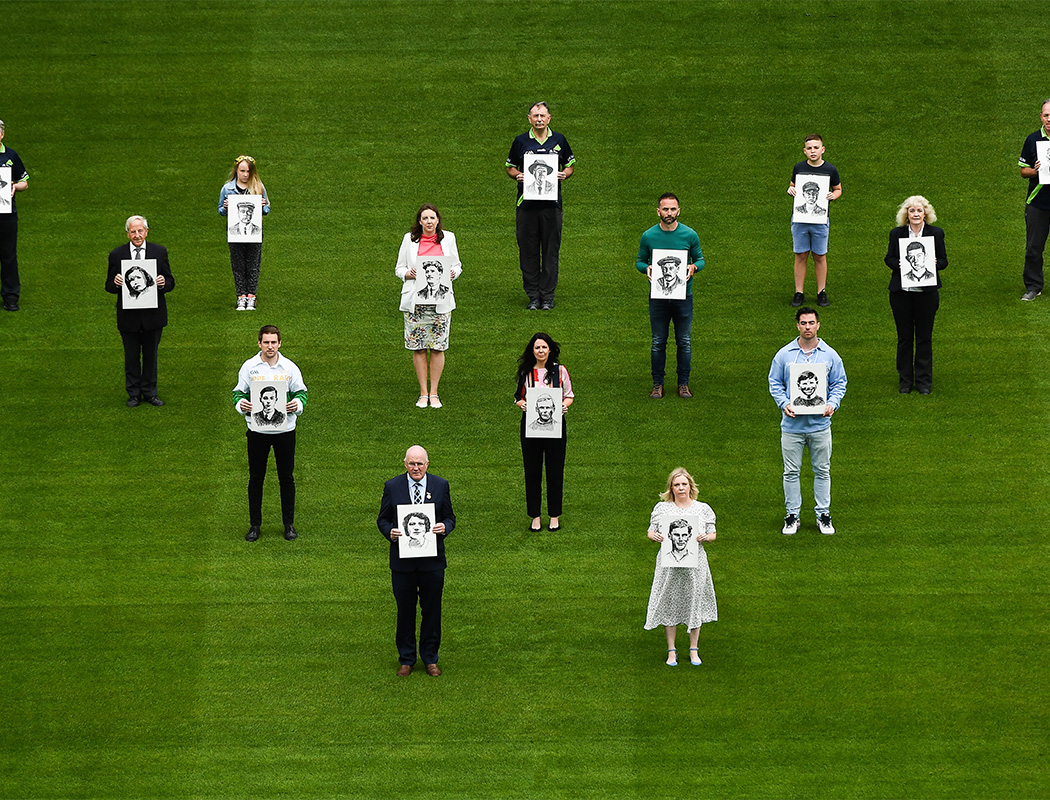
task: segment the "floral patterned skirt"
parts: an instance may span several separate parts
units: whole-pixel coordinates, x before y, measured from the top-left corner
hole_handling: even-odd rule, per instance
[[[431,304],[417,305],[415,312],[404,312],[404,336],[406,349],[415,351],[428,349],[439,351],[448,350],[451,313],[436,313],[436,306]]]

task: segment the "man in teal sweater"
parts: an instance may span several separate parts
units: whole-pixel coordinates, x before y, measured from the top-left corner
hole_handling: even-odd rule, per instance
[[[666,193],[659,198],[658,209],[659,223],[645,231],[641,238],[636,264],[638,271],[646,275],[651,284],[653,280],[653,251],[674,251],[662,255],[662,260],[681,257],[686,263],[686,295],[684,299],[668,299],[649,297],[649,309],[652,337],[651,364],[653,387],[649,397],[656,399],[663,398],[667,342],[671,323],[674,322],[677,358],[678,395],[687,400],[693,396],[688,386],[691,366],[691,326],[693,314],[692,278],[695,272],[703,268],[705,264],[698,235],[694,230],[677,221],[680,211],[678,198],[672,193]]]

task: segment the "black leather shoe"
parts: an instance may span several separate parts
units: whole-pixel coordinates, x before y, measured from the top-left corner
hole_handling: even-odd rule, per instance
[[[245,537],[246,541],[253,542],[258,540],[261,532],[260,530],[260,526],[252,525],[247,533]]]
[[[4,301],[4,310],[12,312],[16,312],[20,310],[19,306],[17,301]]]
[[[160,407],[165,405],[163,400],[156,396],[149,397],[145,397],[144,400],[153,406]]]
[[[285,525],[285,533],[284,535],[285,539],[290,541],[296,539],[298,535],[294,525]]]
[[[133,408],[139,406],[141,401],[138,397],[130,397],[126,403],[129,408]]]

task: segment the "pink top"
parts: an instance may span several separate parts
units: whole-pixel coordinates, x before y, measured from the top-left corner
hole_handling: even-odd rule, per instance
[[[444,254],[435,232],[432,236],[421,235],[419,242],[418,252],[418,256],[443,256]]]
[[[559,365],[561,385],[563,392],[563,398],[574,398],[570,377],[568,371],[563,365]],[[536,367],[532,371],[534,382],[532,385],[536,386],[545,385],[544,380],[547,373],[546,368]]]

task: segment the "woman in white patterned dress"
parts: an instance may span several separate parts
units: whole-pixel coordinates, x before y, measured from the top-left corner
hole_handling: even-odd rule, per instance
[[[668,649],[666,665],[677,666],[677,656],[675,643],[678,624],[687,625],[690,648],[690,663],[697,666],[702,663],[698,653],[698,637],[702,623],[717,621],[717,605],[710,571],[703,543],[716,540],[715,514],[708,504],[697,501],[698,489],[692,476],[684,468],[678,467],[670,474],[666,490],[660,494],[661,501],[654,506],[647,536],[653,541],[661,543],[670,532],[660,530],[667,527],[667,517],[677,511],[699,516],[700,525],[695,537],[699,548],[698,567],[663,567],[658,553],[645,626],[646,631],[664,625]]]

